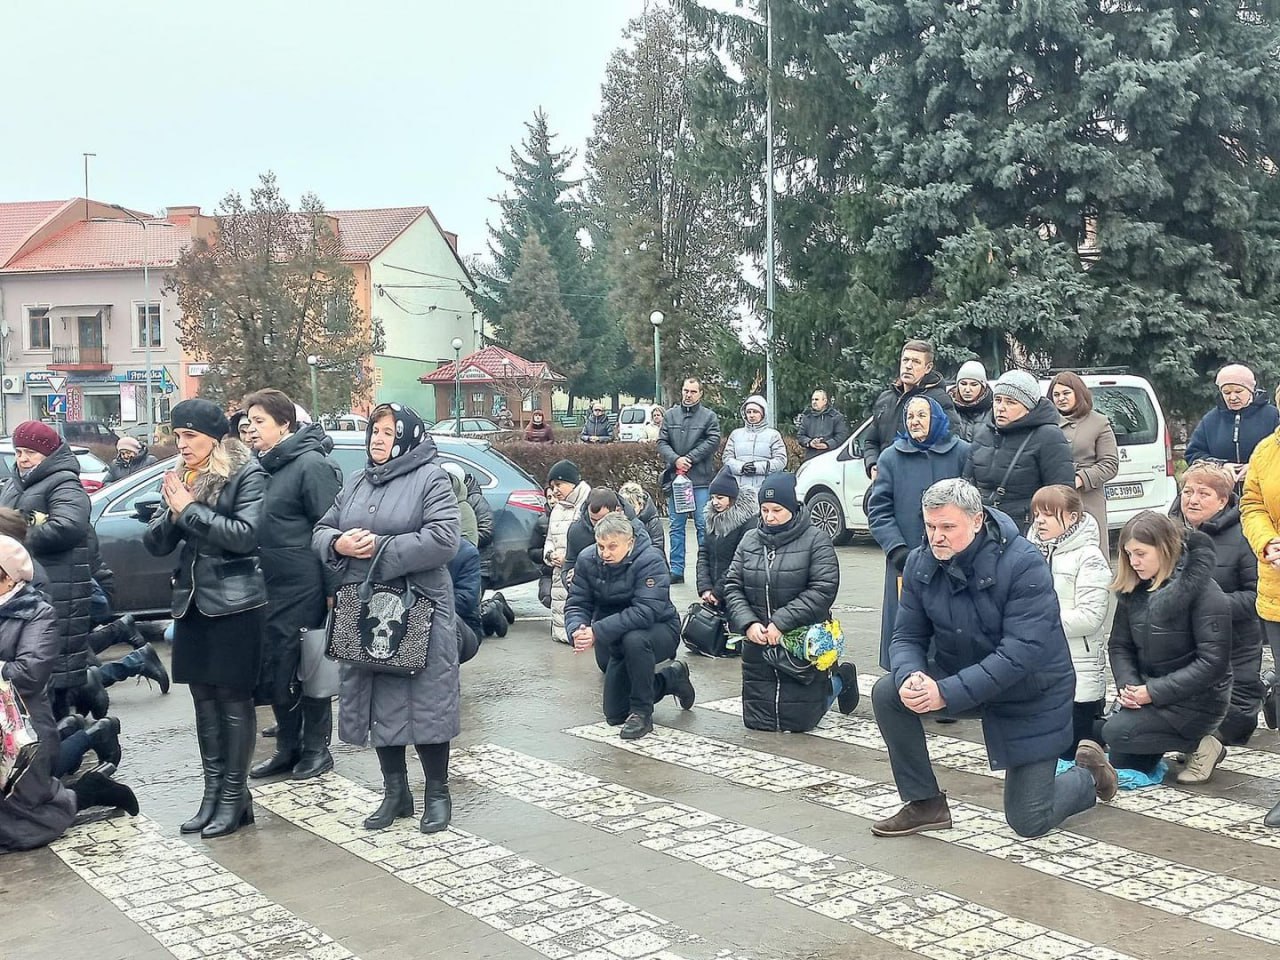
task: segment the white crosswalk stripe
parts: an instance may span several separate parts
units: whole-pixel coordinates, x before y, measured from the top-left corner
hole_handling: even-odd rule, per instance
[[[177,838],[165,836],[155,824],[144,817],[112,819],[75,828],[51,846],[55,855],[179,960],[244,960],[249,957],[293,960],[357,960],[350,951],[280,905],[273,903],[247,882]]]
[[[1261,821],[1266,809],[1256,805],[1227,798],[1215,797],[1172,786],[1155,786],[1136,791],[1122,791],[1110,805],[1152,819],[1231,839],[1280,850],[1280,831],[1265,827]],[[925,732],[931,759],[936,766],[994,779],[1003,779],[1004,773],[990,768],[984,745],[956,737]],[[886,748],[874,720],[829,714],[807,735],[885,753]],[[741,700],[737,697],[697,704],[699,708],[741,717]]]
[[[684,960],[684,956],[722,957],[697,936],[617,898],[556,873],[483,838],[455,829],[431,835],[419,833],[416,819],[405,819],[385,831],[365,831],[359,824],[379,802],[381,796],[340,776],[330,775],[317,780],[276,782],[257,789],[255,796],[261,807],[389,873],[395,878],[467,914],[553,960]]]
[[[1221,929],[1229,930],[1269,943],[1280,944],[1280,889],[1202,870],[1063,830],[1035,840],[1021,840],[1006,826],[1001,815],[979,805],[950,801],[954,829],[924,835],[1116,897]],[[741,785],[778,792],[799,788],[803,800],[866,819],[879,820],[902,805],[895,787],[808,763],[777,757],[715,739],[661,727],[639,741],[620,741],[616,730],[602,723],[567,731],[577,736],[704,773]],[[778,769],[780,762],[800,784],[788,788]]]
[[[1124,954],[1005,914],[943,891],[916,896],[899,888],[900,878],[827,852],[678,803],[647,794],[502,747],[485,745],[472,748],[453,759],[453,773],[484,787],[609,834],[631,837],[642,847],[697,865],[747,886],[772,892],[781,900],[852,926],[887,942],[930,957],[1071,958],[1094,960],[1123,960]],[[763,788],[778,791],[791,789],[770,770],[763,775]],[[797,780],[804,780],[804,765],[794,761]],[[742,769],[757,758],[743,758]],[[637,743],[656,742],[653,736]]]

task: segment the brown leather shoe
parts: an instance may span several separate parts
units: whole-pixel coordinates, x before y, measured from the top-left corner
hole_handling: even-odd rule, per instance
[[[1094,779],[1097,798],[1102,801],[1109,801],[1114,798],[1118,790],[1118,778],[1115,770],[1110,763],[1102,746],[1093,740],[1080,740],[1075,757],[1076,764],[1090,772]]]
[[[893,837],[910,835],[925,831],[948,829],[952,827],[952,821],[945,794],[941,794],[931,799],[908,802],[893,816],[875,823],[870,828],[874,835],[882,837]]]

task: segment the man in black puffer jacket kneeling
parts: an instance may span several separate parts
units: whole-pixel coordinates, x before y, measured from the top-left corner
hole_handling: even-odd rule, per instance
[[[598,662],[604,671],[603,711],[608,724],[621,726],[621,739],[637,739],[652,731],[653,704],[671,693],[685,711],[693,707],[695,694],[686,665],[676,660],[655,673],[656,663],[674,659],[678,644],[679,618],[670,598],[670,581],[663,555],[650,543],[638,544],[631,521],[620,512],[610,512],[595,524],[595,545],[582,551],[568,577],[568,598],[565,610],[566,631],[578,653],[594,647]]]

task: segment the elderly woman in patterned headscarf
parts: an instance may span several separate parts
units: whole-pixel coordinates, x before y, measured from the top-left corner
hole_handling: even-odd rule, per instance
[[[437,462],[436,449],[423,421],[408,407],[394,402],[376,407],[367,428],[367,468],[348,478],[334,505],[316,525],[312,545],[341,584],[363,583],[375,553],[384,545],[373,579],[384,582],[405,578],[418,594],[434,604],[426,666],[412,677],[372,671],[357,665],[342,664],[338,723],[340,740],[361,746],[373,743],[384,778],[384,800],[364,822],[365,829],[382,829],[416,812],[407,781],[406,746],[415,746],[424,770],[426,782],[425,809],[419,828],[426,834],[446,829],[452,813],[447,782],[450,742],[460,732],[458,646],[455,632],[454,597],[448,565],[458,551],[461,535],[458,501],[447,473]]]

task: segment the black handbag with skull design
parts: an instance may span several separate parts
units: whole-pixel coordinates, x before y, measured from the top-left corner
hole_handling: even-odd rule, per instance
[[[374,582],[374,572],[383,551],[391,540],[385,537],[373,557],[363,582],[345,584],[338,588],[328,627],[326,656],[334,660],[375,671],[411,676],[425,669],[435,602],[418,594],[406,578],[390,583]]]

